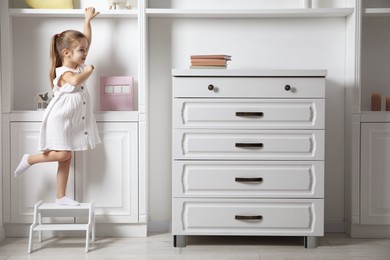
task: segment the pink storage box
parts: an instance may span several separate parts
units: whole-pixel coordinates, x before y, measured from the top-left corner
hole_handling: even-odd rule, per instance
[[[134,90],[133,81],[133,77],[129,76],[119,76],[111,77],[102,76],[100,79],[100,111],[130,111],[134,110],[133,103],[133,96]]]

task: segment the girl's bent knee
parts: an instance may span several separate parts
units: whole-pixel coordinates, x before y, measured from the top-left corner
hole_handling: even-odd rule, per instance
[[[57,152],[57,158],[59,162],[63,162],[71,159],[72,153],[69,151],[61,151]]]

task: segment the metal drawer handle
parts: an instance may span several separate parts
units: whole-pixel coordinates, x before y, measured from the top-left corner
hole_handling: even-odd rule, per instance
[[[214,89],[214,85],[210,84],[208,86],[208,90],[213,91]]]
[[[263,178],[260,177],[252,178],[236,177],[235,180],[235,182],[251,182],[249,183],[256,182],[263,182]]]
[[[290,91],[291,90],[291,86],[289,85],[285,85],[285,87],[284,87],[286,91]]]
[[[251,221],[255,220],[256,221],[261,220],[263,219],[262,215],[245,216],[243,215],[235,215],[235,219],[238,220],[247,220]]]
[[[264,115],[264,113],[262,112],[236,112],[236,116],[239,117],[263,117]]]
[[[240,148],[263,148],[264,144],[263,146],[263,143],[235,143],[235,147]]]

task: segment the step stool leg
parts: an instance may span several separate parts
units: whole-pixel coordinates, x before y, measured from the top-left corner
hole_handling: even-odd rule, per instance
[[[92,222],[91,226],[92,225],[91,239],[94,243],[95,239],[95,216],[93,213],[92,218]]]
[[[32,251],[32,240],[34,224],[33,223],[30,227],[29,238],[28,251],[29,255]]]
[[[89,250],[89,242],[90,232],[91,228],[89,224],[86,231],[86,241],[85,252],[87,253]]]
[[[38,213],[38,221],[39,225],[42,225],[42,217],[41,213]],[[39,233],[38,232],[39,236],[39,242],[41,243],[43,240],[42,235],[42,231],[38,231]]]

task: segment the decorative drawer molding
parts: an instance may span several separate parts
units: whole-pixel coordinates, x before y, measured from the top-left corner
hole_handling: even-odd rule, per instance
[[[232,198],[237,197],[256,197],[279,198],[323,198],[324,194],[324,161],[265,161],[261,162],[211,161],[175,161],[173,165],[173,197],[228,197]]]
[[[173,124],[175,128],[224,128],[247,129],[324,129],[325,115],[325,99],[293,99],[289,100],[281,99],[249,99],[211,99],[175,99],[174,102]]]
[[[203,159],[208,160],[212,159],[263,160],[324,160],[324,130],[211,130],[175,129],[173,136],[173,154],[175,159]]]
[[[323,207],[324,203],[323,199],[241,199],[191,199],[173,198],[173,233],[179,235],[228,235],[290,235],[308,235],[312,236],[323,235]]]
[[[195,98],[251,98],[324,98],[325,94],[325,82],[324,78],[315,78],[309,77],[305,78],[283,77],[278,78],[266,77],[244,77],[240,78],[228,77],[173,77],[173,83],[174,87],[173,91],[174,97],[178,98],[182,97]]]

